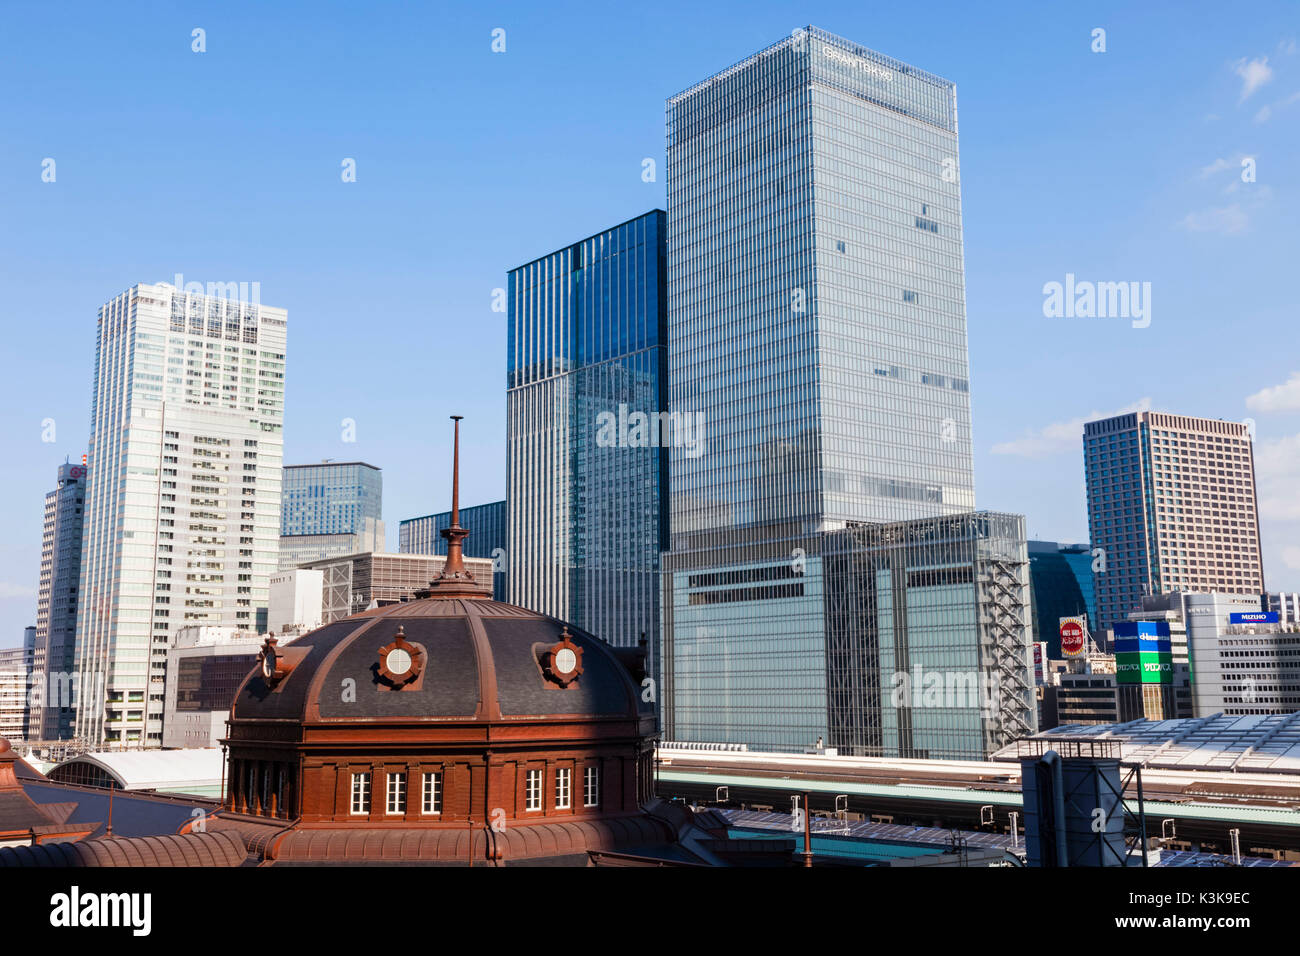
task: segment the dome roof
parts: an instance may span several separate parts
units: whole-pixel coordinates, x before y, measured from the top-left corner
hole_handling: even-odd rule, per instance
[[[616,649],[582,630],[516,606],[487,600],[436,594],[432,597],[387,606],[335,621],[276,649],[281,668],[269,681],[260,665],[242,683],[232,708],[233,720],[289,720],[326,724],[393,720],[420,722],[501,722],[558,717],[641,719],[654,716],[654,705],[641,700],[639,651]],[[380,671],[385,662],[380,652],[396,641],[399,631],[419,663],[419,677],[398,688]],[[564,684],[548,670],[548,658],[557,645],[572,647],[578,673]]]

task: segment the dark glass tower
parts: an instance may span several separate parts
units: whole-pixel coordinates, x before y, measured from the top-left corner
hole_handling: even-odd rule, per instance
[[[1028,548],[1035,641],[1048,642],[1048,654],[1054,660],[1061,656],[1059,625],[1060,618],[1087,615],[1090,633],[1097,633],[1097,609],[1093,583],[1092,556],[1089,546],[1082,544],[1062,544],[1046,541],[1028,541]]]
[[[672,440],[672,429],[659,427],[665,407],[665,213],[658,209],[514,269],[508,275],[507,448],[507,582],[509,602],[577,624],[614,645],[626,646],[658,635],[658,559],[666,544],[666,441]]]

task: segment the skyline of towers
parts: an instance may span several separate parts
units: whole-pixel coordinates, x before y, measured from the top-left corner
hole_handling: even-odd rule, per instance
[[[1141,411],[1089,422],[1084,425],[1083,445],[1091,546],[1104,552],[1104,567],[1094,563],[1099,632],[1140,607],[1142,596],[1178,591],[1261,594],[1265,590],[1260,545],[1252,441],[1248,424],[1150,411]]]
[[[618,646],[634,646],[641,637],[658,642],[659,552],[666,546],[666,460],[663,442],[683,437],[680,431],[658,427],[665,404],[665,223],[663,210],[653,210],[511,270],[508,279],[507,379],[507,587],[510,602],[572,622]]]
[[[244,629],[264,628],[270,575],[277,569],[287,312],[255,303],[184,291],[171,285],[139,283],[108,302],[99,309],[76,643],[79,696],[74,733],[93,746],[106,742],[160,746],[166,657],[172,631],[185,625],[221,625]]]
[[[836,694],[828,534],[966,515],[974,508],[955,89],[936,77],[810,27],[669,100],[668,212],[654,211],[510,272],[508,479],[512,501],[524,502],[511,553],[530,578],[511,599],[574,620],[616,644],[662,633],[681,654],[669,695],[708,701],[720,675],[739,722],[762,733],[792,714],[783,745],[837,719],[826,703]],[[1231,502],[1242,481],[1181,485],[1177,435],[1148,449],[1157,476],[1140,496],[1149,516],[1137,546],[1127,520],[1115,534],[1113,602],[1130,601],[1132,589],[1233,584],[1263,590],[1251,466],[1249,503]],[[116,597],[97,592],[98,614],[121,614],[125,644],[98,648],[122,675],[155,677],[156,648],[175,605],[166,519],[143,529],[141,455],[122,447],[116,499],[134,526],[119,526],[127,550],[157,532],[146,617],[140,618],[143,552],[136,553]],[[213,407],[240,396],[238,377],[208,348],[200,378],[172,377],[171,351],[165,368],[147,329],[108,398],[125,388],[145,424],[115,425],[144,433],[154,380],[176,386]],[[213,336],[248,343],[248,316],[200,296],[197,313],[183,301],[169,331]],[[653,341],[641,337],[649,320],[648,261],[626,266],[642,243],[625,244],[621,229],[657,221],[659,309]],[[628,412],[699,424],[692,443],[645,446],[628,442]],[[1197,500],[1227,522],[1254,551],[1217,555],[1217,518],[1185,544],[1174,517]],[[153,739],[151,698],[127,683],[109,712],[123,715],[120,740]],[[162,453],[222,444],[204,429],[171,431],[160,421]],[[185,585],[185,609],[214,608],[211,578]],[[284,469],[282,533],[298,534],[290,473]],[[246,622],[257,585],[238,589],[233,615]],[[191,487],[192,519],[204,517],[202,493],[216,481]],[[228,529],[203,529],[200,545],[226,545]],[[656,582],[660,546],[671,548],[666,581]],[[601,443],[601,416],[616,422],[614,444]],[[248,542],[262,556],[260,511]],[[672,610],[669,629],[657,627],[659,601]],[[112,559],[99,541],[97,575]],[[793,671],[771,665],[783,655],[798,662]]]

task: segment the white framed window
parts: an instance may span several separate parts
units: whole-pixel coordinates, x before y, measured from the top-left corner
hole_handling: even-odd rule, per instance
[[[555,780],[555,809],[567,809],[571,807],[571,781],[572,770],[568,768],[557,768]]]
[[[388,815],[397,815],[404,814],[406,810],[406,775],[402,772],[387,774],[387,806],[386,811]]]
[[[542,791],[542,771],[538,769],[526,771],[526,800],[525,807],[526,811],[536,811],[541,809]]]
[[[587,766],[584,770],[584,807],[595,807],[599,805],[600,798],[599,787],[599,768],[595,766]]]
[[[352,773],[351,810],[351,815],[367,815],[370,811],[370,772]]]
[[[440,814],[442,807],[442,789],[440,772],[424,772],[423,777],[423,800],[422,805],[423,813],[429,815]]]

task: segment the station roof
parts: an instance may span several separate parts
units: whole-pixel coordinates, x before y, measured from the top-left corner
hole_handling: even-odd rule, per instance
[[[183,793],[220,787],[222,778],[222,754],[220,748],[198,748],[192,749],[97,752],[84,753],[61,762],[46,774],[50,779],[57,781],[65,775],[59,772],[82,763],[97,767],[112,776],[122,790],[154,790]]]
[[[1145,720],[1096,725],[1068,724],[1038,734],[1038,739],[1065,738],[1112,741],[1119,744],[1122,762],[1152,768],[1176,770],[1210,770],[1258,773],[1300,773],[1300,713],[1281,715],[1228,715],[1217,713],[1206,717],[1155,721]],[[993,754],[993,760],[1017,760],[1017,745],[1013,744]]]

